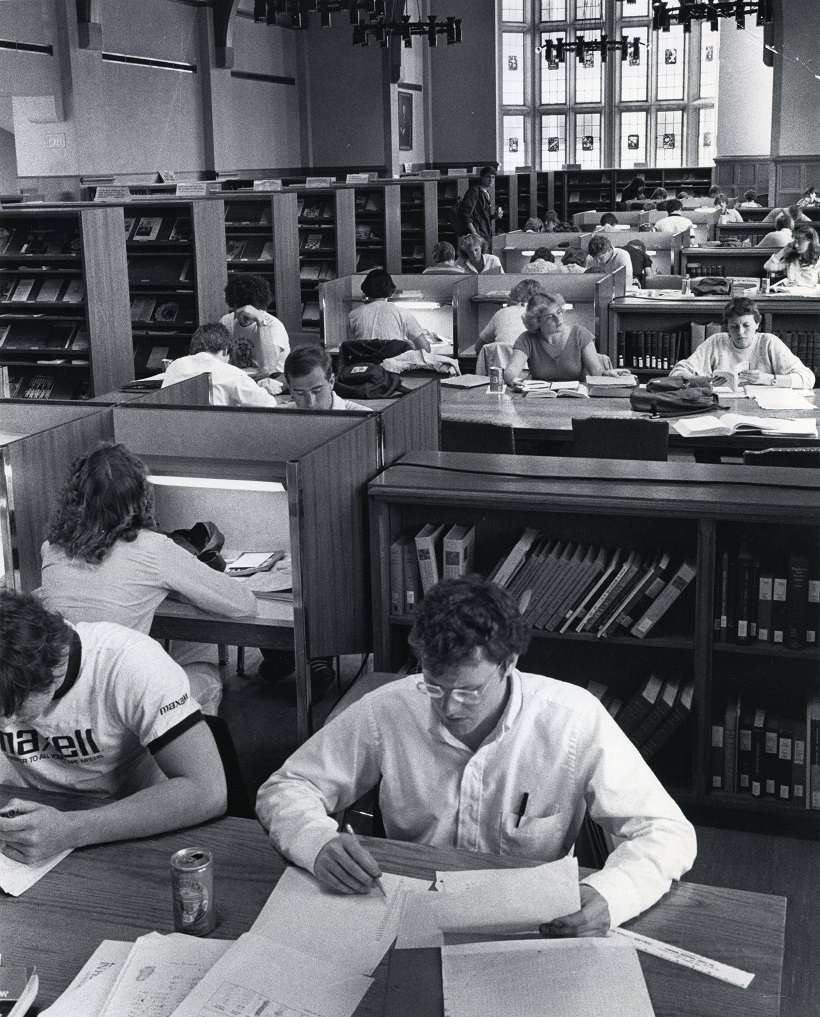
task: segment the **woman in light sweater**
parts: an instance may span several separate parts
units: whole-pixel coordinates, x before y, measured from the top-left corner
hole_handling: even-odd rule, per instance
[[[691,357],[676,363],[669,376],[695,377],[708,375],[718,384],[726,384],[739,364],[748,362],[748,368],[737,375],[741,384],[766,385],[788,388],[813,388],[815,379],[812,371],[799,360],[778,337],[768,333],[757,333],[761,316],[756,304],[748,298],[742,297],[730,300],[723,309],[723,323],[725,331],[713,335],[698,347]]]
[[[786,272],[786,287],[800,287],[815,288],[820,286],[820,239],[815,228],[800,225],[793,230],[793,239],[781,250],[772,255],[764,264],[764,270],[771,272]]]
[[[212,569],[156,529],[153,494],[144,464],[123,445],[106,443],[74,462],[61,503],[42,548],[42,597],[47,606],[72,622],[109,621],[149,634],[155,611],[172,590],[197,607],[221,615],[239,617],[257,614],[256,598],[235,579]],[[205,713],[216,713],[223,690],[214,645],[174,642],[170,654],[187,672],[193,693]]]

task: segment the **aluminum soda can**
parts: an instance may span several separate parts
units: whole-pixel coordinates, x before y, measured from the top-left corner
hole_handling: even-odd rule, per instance
[[[759,289],[760,293],[764,294],[768,294],[770,291],[770,276],[766,276],[761,279]]]
[[[682,278],[681,292],[684,296],[690,293],[690,285],[691,287],[690,279],[687,275]]]
[[[211,853],[203,848],[193,847],[177,851],[171,858],[171,878],[174,920],[174,928],[178,932],[199,936],[206,935],[214,930],[216,922],[213,893],[213,862]]]
[[[490,392],[499,394],[503,393],[503,372],[501,367],[495,366],[490,368],[489,372],[490,382],[489,388]]]

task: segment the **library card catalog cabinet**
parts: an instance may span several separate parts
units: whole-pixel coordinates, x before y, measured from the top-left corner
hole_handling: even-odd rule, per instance
[[[416,600],[423,594],[414,539],[428,523],[446,536],[452,527],[474,528],[474,572],[498,576],[515,596],[531,630],[531,644],[520,665],[522,669],[583,685],[600,697],[677,800],[692,812],[717,809],[752,812],[780,825],[820,830],[820,744],[817,748],[816,809],[807,808],[809,774],[764,751],[805,743],[807,714],[817,710],[816,739],[820,743],[820,653],[817,640],[820,477],[797,469],[495,456],[446,453],[410,453],[369,484],[375,663],[376,670],[399,670],[412,656],[407,644]],[[617,598],[599,605],[583,599],[595,587],[589,571],[586,587],[574,561],[591,567],[598,561],[602,577],[612,562],[625,579]],[[767,578],[789,592],[771,607],[772,623],[756,596]],[[529,536],[531,551],[516,575],[505,563]],[[651,578],[655,600],[637,584]],[[752,744],[760,749],[754,768],[749,753]]]

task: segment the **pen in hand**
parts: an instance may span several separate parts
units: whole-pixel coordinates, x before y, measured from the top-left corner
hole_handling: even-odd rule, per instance
[[[521,801],[515,824],[516,830],[519,826],[521,819],[525,814],[528,802],[528,792],[524,792]]]
[[[385,900],[387,900],[387,895],[381,881],[381,877],[375,877],[375,883]],[[345,826],[345,832],[353,837],[358,841],[358,839],[350,823],[346,823]]]

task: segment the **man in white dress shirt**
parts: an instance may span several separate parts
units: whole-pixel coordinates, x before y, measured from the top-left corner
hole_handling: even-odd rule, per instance
[[[380,781],[379,800],[386,833],[396,839],[549,862],[570,853],[587,810],[616,844],[603,869],[586,877],[580,886],[582,910],[541,927],[545,935],[601,935],[654,904],[692,864],[697,850],[694,830],[625,735],[596,698],[580,687],[516,670],[517,658],[528,648],[529,632],[511,596],[493,583],[476,575],[440,583],[421,600],[410,639],[423,673],[399,679],[355,702],[301,747],[260,789],[256,809],[275,846],[295,863],[309,869],[324,885],[344,893],[368,893],[381,873],[377,863],[355,837],[339,832],[329,813],[348,806]]]

